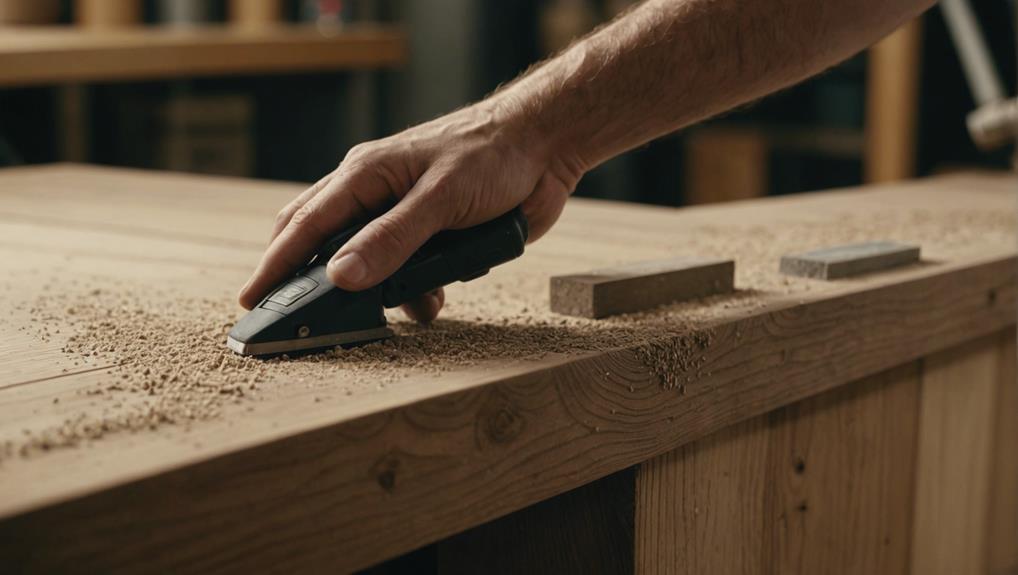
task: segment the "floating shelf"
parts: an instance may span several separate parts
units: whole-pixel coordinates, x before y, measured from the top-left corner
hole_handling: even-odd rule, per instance
[[[388,68],[400,66],[406,59],[406,37],[398,27],[377,25],[353,25],[328,33],[313,26],[283,25],[260,28],[221,26],[188,29],[147,27],[118,30],[93,31],[67,27],[12,28],[0,31],[0,87],[67,83],[141,80],[239,74],[260,74]]]

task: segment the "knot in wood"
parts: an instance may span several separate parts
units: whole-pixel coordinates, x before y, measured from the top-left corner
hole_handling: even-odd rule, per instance
[[[372,474],[375,478],[379,486],[388,493],[392,493],[396,486],[396,477],[400,462],[396,455],[388,454],[372,465]]]
[[[480,422],[484,434],[491,442],[501,444],[512,442],[522,431],[525,421],[508,405],[501,405],[482,414]]]

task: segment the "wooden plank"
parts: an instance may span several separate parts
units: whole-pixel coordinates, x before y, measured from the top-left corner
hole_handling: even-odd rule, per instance
[[[869,49],[867,64],[864,173],[866,182],[873,183],[901,180],[915,175],[919,81],[921,62],[922,19],[914,19]]]
[[[551,499],[437,544],[439,573],[673,573],[708,574],[803,573],[901,573],[907,571],[911,539],[912,493],[920,389],[919,364],[914,362],[731,427],[630,469]]]
[[[754,127],[750,128],[708,125],[691,130],[686,140],[686,159],[685,204],[702,204],[738,200],[766,196],[770,185],[769,163],[770,143],[767,135],[762,128]]]
[[[887,241],[876,241],[857,244],[838,246],[782,256],[780,263],[780,271],[788,275],[829,280],[838,279],[901,266],[919,261],[920,247]]]
[[[856,573],[889,574],[904,573],[908,570],[911,539],[912,496],[918,415],[919,367],[915,362],[777,412],[773,424],[766,516],[768,562],[773,573]]]
[[[734,288],[735,266],[733,260],[707,260],[688,258],[675,258],[667,260],[644,261],[609,269],[596,270],[586,273],[552,277],[550,281],[550,308],[554,313],[591,318],[602,318],[608,316],[647,310],[670,303],[709,296],[730,293]]]
[[[238,74],[255,74],[388,68],[401,65],[406,59],[405,38],[401,31],[392,27],[365,24],[346,27],[336,35],[324,35],[312,27],[281,25],[276,26],[145,29],[124,29],[93,31],[65,28],[9,29],[0,37],[0,86],[22,86],[55,83],[140,80]]]
[[[753,574],[760,573],[902,573],[908,568],[913,474],[919,383],[918,364],[912,363],[746,422],[641,465],[638,478],[637,525],[637,573]]]
[[[97,570],[137,566],[174,571],[258,568],[284,560],[295,569],[364,567],[575,488],[762,413],[1013,324],[1016,294],[1012,178],[968,176],[872,191],[837,192],[683,211],[580,201],[571,202],[553,234],[528,248],[528,256],[470,284],[449,287],[448,323],[414,336],[421,346],[458,325],[477,356],[465,366],[435,361],[426,372],[404,365],[365,372],[393,379],[359,386],[337,365],[282,365],[252,400],[225,407],[220,418],[103,438],[93,445],[3,461],[0,477],[0,557],[7,565],[59,569],[69,564]],[[89,277],[123,289],[153,290],[153,307],[171,308],[183,298],[229,299],[257,260],[272,214],[302,186],[64,167],[0,172],[0,250],[6,266],[0,289],[9,302],[32,301],[33,289],[59,288],[70,297],[71,281]],[[714,258],[727,253],[737,258],[740,293],[712,301],[681,304],[624,321],[559,323],[547,310],[547,276],[572,266],[587,269],[618,264],[634,255],[671,257],[692,247]],[[80,413],[98,416],[111,405],[83,393],[110,384],[116,374],[100,371],[54,377],[54,348],[33,349],[28,338],[13,341],[7,356],[30,358],[14,379],[0,368],[0,382],[17,384],[47,378],[0,392],[0,436],[7,439]],[[935,263],[829,285],[782,277],[772,264],[780,254],[820,230],[834,241],[859,240],[915,220],[925,251]],[[677,374],[668,357],[700,351],[694,369]],[[507,354],[506,341],[524,347],[533,340],[561,347],[530,347],[526,354]],[[689,333],[709,333],[710,346],[698,348]],[[661,380],[681,375],[686,395]],[[654,338],[626,339],[632,330],[644,330]],[[25,317],[4,316],[15,327],[25,327]],[[949,242],[937,241],[946,226],[953,230]]]
[[[230,0],[228,10],[230,21],[237,25],[252,27],[262,27],[276,23],[283,19],[283,0]]]
[[[637,476],[636,537],[635,572],[641,574],[733,574],[752,575],[770,573],[763,562],[765,537],[764,527],[765,501],[770,488],[767,484],[769,429],[767,415],[725,429],[696,442],[655,458],[641,465]]]
[[[932,356],[924,361],[916,484],[914,529],[912,548],[912,573],[933,574],[986,573],[985,549],[988,521],[995,406],[1000,366],[998,336],[993,336]]]
[[[988,499],[987,552],[987,572],[991,575],[1001,575],[1018,572],[1018,377],[1016,373],[1016,339],[1014,331],[1008,331],[999,339],[999,375],[996,402],[996,426],[992,459],[993,472],[991,489]]]
[[[81,26],[99,29],[109,29],[136,26],[142,22],[142,2],[138,0],[74,0],[74,12],[76,23]]]

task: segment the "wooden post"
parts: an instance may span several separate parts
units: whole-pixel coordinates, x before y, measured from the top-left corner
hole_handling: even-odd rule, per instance
[[[916,19],[902,27],[873,47],[869,52],[866,91],[865,147],[864,164],[865,180],[871,183],[906,179],[915,175],[916,131],[920,66],[921,62],[921,21]]]
[[[61,86],[57,89],[57,104],[58,120],[56,124],[60,156],[61,161],[70,162],[88,162],[90,154],[89,152],[91,135],[89,112],[89,88],[82,84],[74,83]]]
[[[282,19],[282,4],[280,0],[231,0],[229,4],[229,18],[232,23],[246,27],[260,27],[273,25]]]
[[[116,28],[130,26],[137,24],[141,21],[141,4],[139,0],[78,0],[75,4],[75,20],[79,26],[94,28]]]
[[[766,136],[761,129],[730,127],[708,127],[692,130],[688,137],[686,146],[686,176],[685,199],[687,204],[700,204],[753,198],[767,195],[769,184],[769,144]]]

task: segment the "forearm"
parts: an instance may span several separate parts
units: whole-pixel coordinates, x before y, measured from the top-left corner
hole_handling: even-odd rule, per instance
[[[570,171],[582,173],[613,156],[689,124],[753,100],[819,72],[861,50],[933,4],[935,0],[650,0],[493,95],[488,101],[499,114],[523,124]]]

